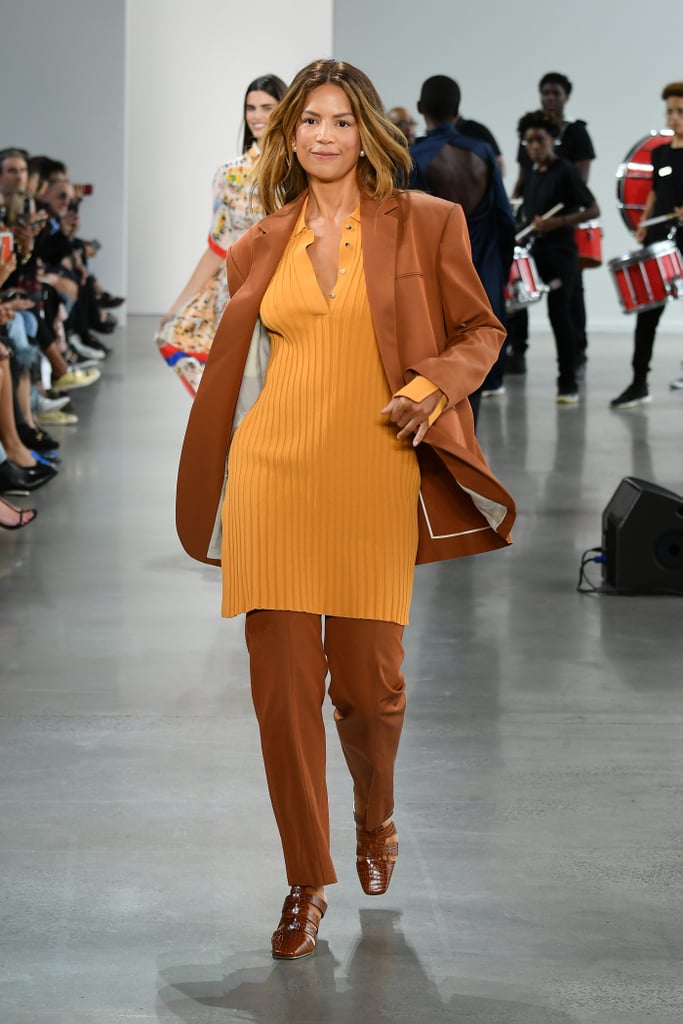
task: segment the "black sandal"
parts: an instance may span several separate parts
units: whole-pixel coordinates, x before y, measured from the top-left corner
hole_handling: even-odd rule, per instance
[[[18,522],[14,524],[7,524],[0,521],[0,527],[7,530],[15,530],[20,529],[26,526],[36,518],[37,514],[37,509],[19,509],[3,499],[0,499],[0,509],[5,506],[14,513],[18,514],[19,518]]]

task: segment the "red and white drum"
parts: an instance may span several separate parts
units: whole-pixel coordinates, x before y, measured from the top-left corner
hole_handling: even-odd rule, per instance
[[[534,260],[527,248],[516,246],[514,250],[514,257],[510,272],[508,284],[505,289],[506,309],[508,313],[514,312],[540,300],[543,294],[549,289],[542,283]]]
[[[578,264],[581,269],[595,268],[602,265],[602,228],[599,220],[593,220],[578,224],[574,232],[574,238],[578,251]]]
[[[608,266],[612,275],[620,302],[624,313],[636,312],[663,305],[671,299],[675,299],[683,294],[683,264],[679,250],[673,241],[667,240],[647,246],[616,259],[610,260]]]
[[[652,186],[652,169],[651,154],[652,150],[670,142],[673,134],[671,130],[662,130],[658,132],[653,131],[633,146],[617,169],[617,205],[626,226],[631,231],[635,231],[642,216],[647,196]]]

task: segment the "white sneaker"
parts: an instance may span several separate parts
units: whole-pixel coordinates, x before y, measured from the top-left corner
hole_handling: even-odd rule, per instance
[[[78,355],[88,359],[103,360],[106,356],[105,352],[90,346],[84,342],[78,334],[73,333],[68,336],[67,343]]]
[[[683,375],[670,382],[670,389],[675,390],[683,390]],[[682,365],[682,370],[683,368],[683,362]]]
[[[506,391],[505,384],[498,385],[499,386],[482,390],[481,395],[482,398],[498,397],[505,395]]]
[[[70,401],[70,396],[64,396],[54,399],[50,399],[35,390],[32,395],[31,408],[34,413],[44,413],[63,409]]]
[[[559,392],[556,397],[556,403],[560,405],[576,405],[579,401],[579,395],[575,392]]]

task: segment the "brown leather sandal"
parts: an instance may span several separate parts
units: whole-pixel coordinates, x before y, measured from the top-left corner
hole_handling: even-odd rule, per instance
[[[375,829],[368,831],[361,828],[356,817],[356,833],[357,837],[356,862],[357,872],[363,891],[369,895],[381,895],[387,891],[398,854],[398,837],[395,825],[391,818]]]
[[[284,901],[280,922],[272,937],[272,957],[279,959],[297,959],[309,955],[314,951],[319,924],[327,909],[327,902],[321,897],[306,891],[300,886],[292,886],[290,893]]]

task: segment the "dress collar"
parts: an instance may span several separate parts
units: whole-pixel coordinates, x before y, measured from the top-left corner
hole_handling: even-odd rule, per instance
[[[292,235],[296,236],[306,231],[312,231],[307,226],[305,222],[309,197],[307,195],[299,213]],[[361,223],[360,200],[359,203],[353,212],[343,220],[355,222],[358,226]]]

